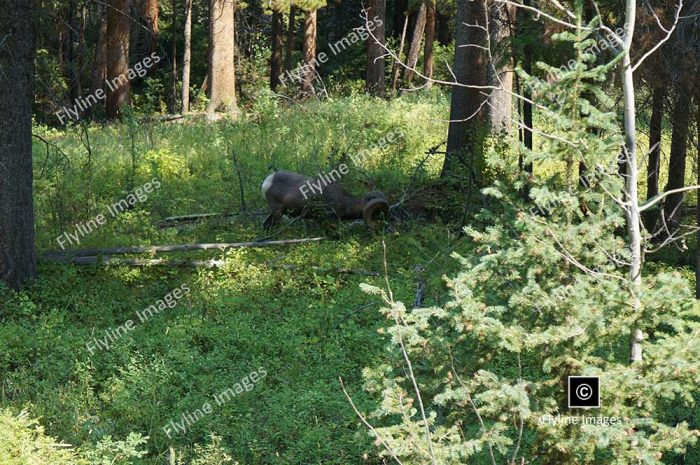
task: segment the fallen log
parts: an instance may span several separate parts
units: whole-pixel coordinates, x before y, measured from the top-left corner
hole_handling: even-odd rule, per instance
[[[155,225],[162,229],[169,228],[179,228],[209,220],[218,220],[242,216],[253,217],[264,216],[267,214],[262,210],[258,210],[254,211],[244,211],[232,213],[212,213],[194,214],[179,216],[168,217],[161,221],[156,222]]]
[[[355,274],[366,276],[380,276],[380,273],[365,270],[357,269],[338,268],[326,269],[316,266],[300,266],[288,264],[282,264],[278,265],[268,264],[267,267],[275,269],[282,269],[291,271],[304,270],[311,270],[323,273],[353,274]]]
[[[142,267],[163,266],[177,268],[220,268],[224,266],[226,261],[222,259],[198,260],[170,259],[136,259],[114,258],[103,255],[101,256],[76,256],[60,257],[60,260],[51,260],[63,263],[68,263],[78,265],[126,266]],[[284,264],[279,265],[261,264],[273,269],[281,269],[294,271],[301,270],[310,270],[322,273],[355,274],[366,276],[379,276],[379,273],[364,270],[340,268],[323,268],[316,266],[300,266]]]
[[[240,213],[231,213],[227,214],[223,213],[204,213],[202,214],[194,214],[179,216],[166,217],[162,222],[165,223],[187,221],[198,220],[200,219],[215,218],[238,215]]]
[[[222,250],[236,248],[256,248],[283,245],[292,245],[315,242],[325,239],[325,237],[315,237],[311,238],[254,242],[224,243],[205,243],[155,246],[100,248],[57,251],[48,251],[43,253],[43,257],[49,261],[57,257],[86,257],[102,255],[116,255],[177,252],[181,252],[199,250]]]
[[[108,255],[101,255],[99,256],[54,256],[48,259],[49,261],[67,264],[84,265],[123,266],[145,267],[154,266],[183,267],[206,268],[215,268],[223,266],[225,260],[195,260],[173,259],[136,259],[114,258]]]

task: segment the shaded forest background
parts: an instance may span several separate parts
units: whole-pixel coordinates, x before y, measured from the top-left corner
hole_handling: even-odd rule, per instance
[[[181,465],[347,463],[534,464],[692,464],[700,461],[700,365],[700,247],[700,161],[700,2],[569,1],[563,2],[456,0],[393,1],[73,0],[9,1],[0,25],[0,134],[0,278],[0,402],[0,463]],[[334,218],[287,218],[272,232],[261,229],[268,208],[259,185],[274,170],[290,170],[316,177],[343,164],[351,168],[341,182],[355,194],[383,190],[392,208],[383,229]],[[623,426],[546,428],[540,418],[567,414],[566,379],[582,373],[603,377],[601,415],[625,418]],[[268,374],[255,387],[171,437],[164,428],[262,366]],[[192,290],[181,301],[97,351],[93,343],[185,283]],[[159,189],[70,243],[66,238],[154,179]],[[148,246],[220,244],[218,247],[161,253]],[[268,246],[264,242],[300,238],[309,242]]]

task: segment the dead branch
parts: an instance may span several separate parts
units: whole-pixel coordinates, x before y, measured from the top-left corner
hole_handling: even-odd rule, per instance
[[[50,260],[61,263],[68,263],[76,265],[121,266],[144,267],[161,266],[175,268],[223,268],[227,261],[223,259],[197,260],[171,259],[133,259],[113,258],[108,255],[99,256],[54,257]],[[300,266],[288,264],[284,264],[276,265],[268,263],[264,265],[272,269],[281,269],[294,271],[301,270],[308,270],[325,274],[349,274],[365,276],[380,276],[380,273],[359,269],[337,268],[324,268],[317,266]]]
[[[130,247],[99,248],[76,250],[54,251],[44,252],[43,257],[48,260],[57,261],[61,261],[61,257],[87,257],[101,255],[145,254],[162,252],[166,253],[171,252],[182,252],[198,250],[222,250],[236,248],[256,248],[283,245],[292,245],[322,241],[326,237],[308,238],[257,242],[221,243],[210,243],[188,244],[157,246]]]
[[[274,269],[281,269],[293,271],[300,270],[310,270],[323,273],[352,274],[367,276],[380,276],[380,274],[376,272],[361,269],[333,268],[330,269],[317,266],[301,266],[289,264],[282,264],[276,265],[267,263],[267,267]]]

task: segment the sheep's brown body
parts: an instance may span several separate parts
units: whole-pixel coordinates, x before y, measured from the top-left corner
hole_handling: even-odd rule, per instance
[[[379,192],[371,192],[363,198],[357,198],[350,193],[340,184],[336,182],[329,184],[320,183],[318,179],[287,171],[278,171],[268,176],[262,184],[261,189],[271,212],[263,224],[266,230],[270,230],[283,214],[288,213],[305,215],[323,213],[336,219],[352,219],[363,218],[371,228],[374,224],[375,216],[381,212],[387,213],[388,209],[388,204],[383,193]],[[312,184],[319,187],[315,189],[311,188]]]

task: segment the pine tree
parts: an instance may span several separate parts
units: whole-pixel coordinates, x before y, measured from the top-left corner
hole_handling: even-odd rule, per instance
[[[617,233],[625,224],[624,209],[616,202],[623,186],[616,162],[624,141],[611,97],[600,86],[620,59],[596,66],[594,54],[585,51],[597,41],[582,25],[581,2],[577,3],[578,28],[555,35],[556,40],[571,44],[574,65],[563,70],[538,62],[544,74],[557,76],[551,83],[518,70],[540,108],[542,128],[549,128],[533,151],[521,146],[526,162],[562,165],[560,171],[530,179],[532,204],[525,204],[518,192],[527,180],[513,161],[519,154],[491,148],[486,159],[489,169],[501,172],[502,179],[483,191],[492,200],[468,230],[474,248],[470,256],[461,256],[462,271],[448,282],[453,298],[444,306],[409,310],[386,290],[364,285],[365,291],[383,296],[387,305],[382,310],[388,320],[392,362],[366,371],[366,389],[382,399],[372,417],[383,425],[374,430],[385,446],[383,454],[396,456],[405,464],[510,463],[574,464],[661,464],[670,453],[681,453],[695,443],[700,432],[663,414],[665,406],[675,403],[691,404],[700,390],[700,311],[687,282],[674,272],[646,273],[644,280],[631,281],[627,268],[631,248],[628,240]],[[567,378],[580,375],[601,377],[601,408],[581,413],[567,409]],[[644,359],[629,360],[629,335],[638,329],[643,335]],[[581,163],[588,167],[586,182],[580,184],[576,168]],[[554,425],[554,419],[578,418],[579,424]],[[593,424],[580,424],[585,415]]]

